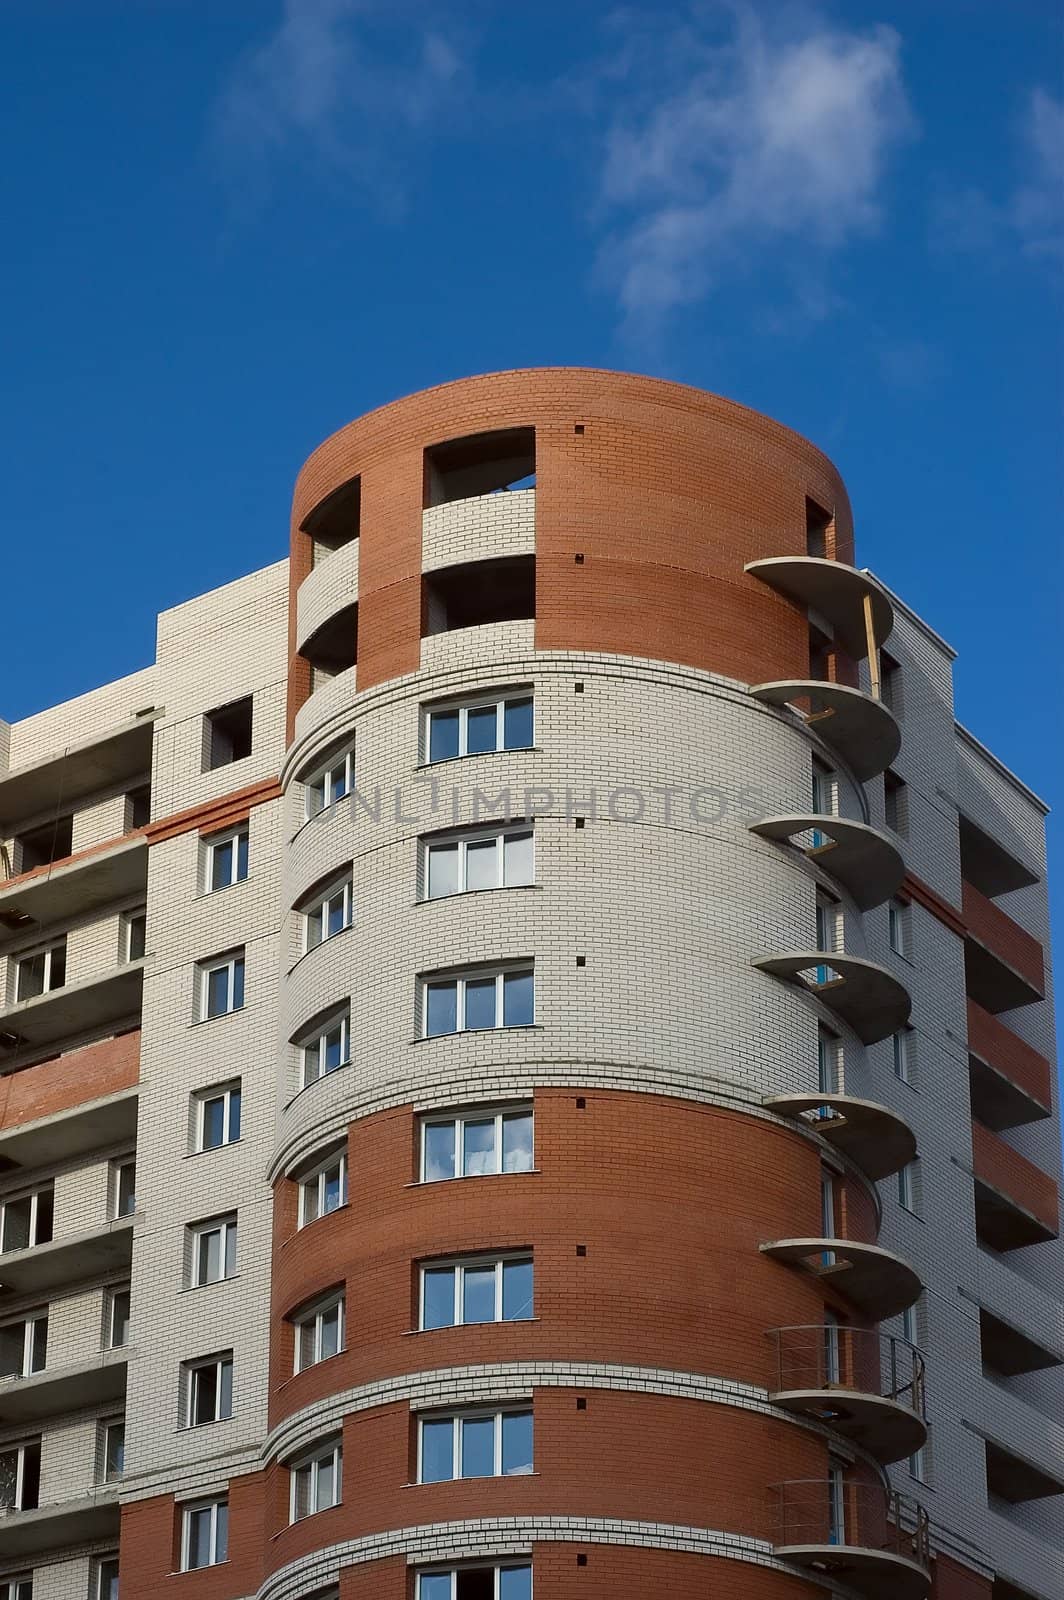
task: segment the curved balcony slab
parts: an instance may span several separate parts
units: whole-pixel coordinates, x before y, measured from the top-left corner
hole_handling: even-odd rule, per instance
[[[816,997],[858,1036],[864,1044],[870,1045],[888,1037],[907,1023],[911,1009],[911,1000],[907,990],[889,970],[879,964],[838,952],[808,950],[787,952],[755,958],[752,964],[763,972],[795,985]]]
[[[913,1268],[899,1256],[879,1246],[856,1241],[829,1237],[786,1238],[760,1245],[761,1253],[829,1283],[870,1321],[878,1321],[901,1313],[916,1302],[922,1291],[921,1280]]]
[[[770,1401],[789,1413],[808,1418],[832,1429],[885,1465],[906,1458],[919,1449],[928,1437],[924,1412],[924,1359],[910,1343],[875,1331],[837,1324],[779,1328],[770,1332],[776,1349],[776,1382],[769,1392]]]
[[[796,679],[766,683],[750,687],[750,694],[763,704],[792,709],[847,766],[858,781],[863,782],[887,769],[895,759],[901,746],[901,731],[893,715],[884,703],[861,691],[838,683]]]
[[[829,1480],[799,1480],[776,1485],[779,1508],[779,1532],[773,1549],[777,1557],[824,1577],[839,1579],[855,1593],[876,1600],[923,1600],[931,1586],[929,1520],[925,1509],[909,1497],[847,1480],[837,1503]]]
[[[900,1116],[881,1104],[840,1093],[803,1093],[766,1097],[765,1107],[782,1116],[805,1121],[832,1146],[851,1160],[873,1181],[878,1182],[898,1172],[915,1158],[917,1146],[915,1134]]]
[[[859,909],[866,911],[883,904],[894,895],[904,879],[905,867],[901,854],[890,840],[877,829],[858,821],[812,813],[796,813],[765,818],[750,825],[750,832],[779,843],[794,842],[806,857],[819,866],[847,891]],[[806,834],[814,836],[809,843],[797,844],[796,837]]]
[[[796,604],[816,611],[831,625],[836,639],[851,658],[862,659],[869,653],[865,617],[865,600],[869,604],[875,644],[882,644],[893,628],[894,616],[889,597],[875,579],[847,564],[819,557],[797,555],[761,559],[746,564],[744,570]]]
[[[296,713],[293,745],[299,745],[334,719],[338,720],[342,712],[350,708],[356,695],[357,666],[346,669],[324,683],[314,691]]]
[[[356,537],[322,558],[300,585],[297,594],[296,647],[299,651],[330,618],[358,601],[360,540]]]

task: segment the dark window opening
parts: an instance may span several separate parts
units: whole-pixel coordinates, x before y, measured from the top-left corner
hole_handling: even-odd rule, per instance
[[[535,557],[530,555],[459,564],[424,576],[422,582],[422,636],[490,623],[535,618]]]
[[[424,506],[428,508],[453,501],[503,490],[534,486],[536,469],[535,454],[535,429],[518,428],[472,435],[431,446],[424,452]]]
[[[361,478],[355,477],[333,492],[311,512],[302,525],[302,530],[312,540],[312,560],[315,565],[323,558],[359,537],[361,513]]]
[[[68,815],[31,829],[17,836],[17,841],[20,847],[19,870],[25,872],[69,857],[72,852],[72,816]]]
[[[246,758],[252,750],[252,697],[249,696],[207,713],[204,719],[204,749],[203,770],[212,770]]]
[[[355,666],[357,658],[358,624],[358,607],[356,603],[345,608],[328,619],[302,647],[301,655],[310,665],[312,691],[325,681]]]
[[[908,830],[908,807],[907,784],[895,773],[889,769],[884,775],[884,788],[885,818],[887,826],[898,835],[904,837]]]
[[[456,1600],[494,1600],[496,1592],[494,1568],[477,1568],[457,1571],[455,1587]]]
[[[825,510],[810,499],[806,497],[806,552],[810,557],[827,558],[829,554],[828,543],[829,530],[833,519],[831,513]]]
[[[151,808],[151,784],[145,784],[129,792],[126,797],[126,817],[125,832],[146,826],[150,820]]]
[[[902,680],[900,664],[885,651],[880,650],[880,659],[881,698],[886,706],[897,717],[901,715],[903,707],[902,698]]]
[[[809,644],[810,678],[819,681],[830,682],[834,647],[833,641],[812,626],[809,631]]]

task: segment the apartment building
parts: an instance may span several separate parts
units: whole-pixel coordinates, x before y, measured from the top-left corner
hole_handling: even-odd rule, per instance
[[[1064,1591],[1064,1309],[1042,802],[953,717],[952,649],[896,595],[855,564],[850,504],[834,466],[786,427],[708,393],[643,377],[548,368],[454,382],[370,412],[323,443],[297,477],[289,559],[161,614],[152,666],[0,730],[0,1600],[603,1600],[669,1591],[677,1600],[1057,1600]]]

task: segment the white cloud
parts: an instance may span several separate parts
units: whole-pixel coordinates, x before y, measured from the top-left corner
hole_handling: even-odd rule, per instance
[[[368,0],[284,0],[282,19],[274,32],[238,63],[216,106],[215,136],[227,160],[240,166],[285,152],[334,164],[371,181],[379,166],[391,166],[389,142],[433,118],[452,95],[463,68],[457,52],[439,30],[425,24],[422,10],[395,0],[390,7]]]
[[[1010,215],[1027,249],[1036,254],[1064,257],[1064,100],[1057,100],[1043,90],[1037,89],[1030,93],[1022,128],[1026,175],[1014,198]]]
[[[702,297],[719,277],[768,252],[800,262],[822,257],[855,235],[873,231],[879,222],[883,176],[892,149],[913,128],[901,76],[899,35],[885,26],[861,32],[806,20],[799,31],[781,32],[748,7],[698,6],[669,32],[656,12],[647,28],[629,18],[625,54],[612,73],[613,90],[626,102],[609,131],[602,181],[603,211],[613,229],[603,251],[603,265],[629,318],[652,318]],[[721,20],[732,23],[722,38]]]

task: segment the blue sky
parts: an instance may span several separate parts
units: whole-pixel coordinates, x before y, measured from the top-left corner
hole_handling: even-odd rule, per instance
[[[13,719],[148,662],[156,611],[285,554],[290,490],[300,462],[322,437],[364,410],[431,383],[498,367],[566,363],[634,368],[701,385],[768,412],[815,440],[839,464],[855,503],[859,556],[956,646],[958,715],[1048,800],[1060,792],[1061,286],[1064,267],[1062,21],[1049,0],[847,0],[821,7],[766,4],[505,5],[484,0],[253,0],[0,1],[5,137],[3,389],[8,596],[0,642],[0,715]]]

